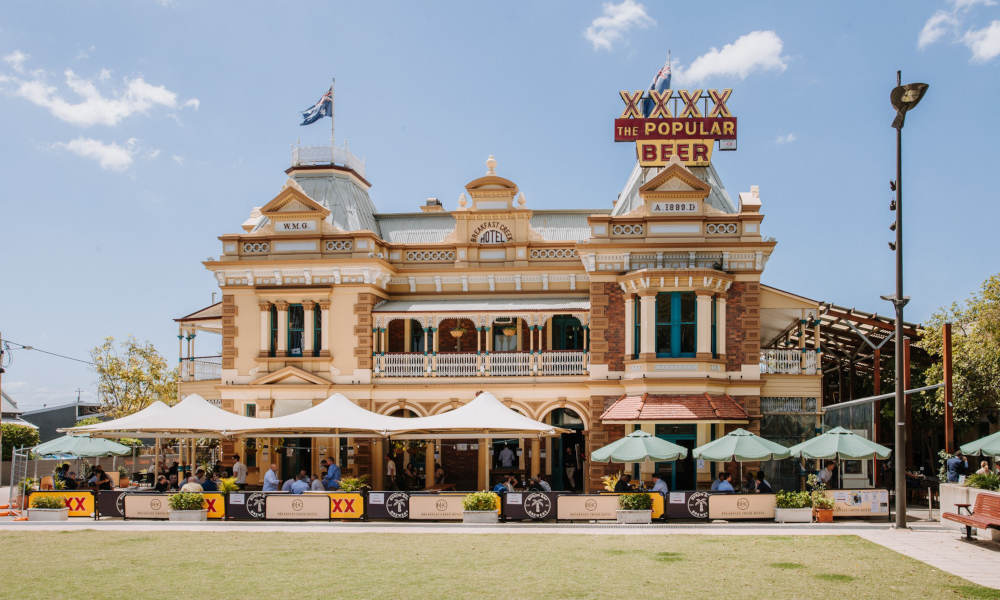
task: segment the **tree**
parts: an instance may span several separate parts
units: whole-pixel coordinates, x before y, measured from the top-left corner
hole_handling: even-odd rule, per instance
[[[39,435],[37,430],[31,427],[16,424],[4,423],[2,426],[2,450],[0,450],[0,454],[3,460],[7,461],[11,460],[13,448],[23,447],[32,447],[38,445],[40,441]]]
[[[176,401],[178,370],[168,368],[166,359],[161,356],[150,342],[141,344],[131,337],[115,350],[114,337],[107,337],[101,346],[95,347],[91,352],[98,376],[98,389],[101,400],[101,409],[108,418],[118,418],[136,412],[159,400],[171,405]]]
[[[937,360],[923,373],[927,385],[943,382],[942,341],[942,325],[949,321],[953,323],[952,349],[954,395],[953,414],[956,424],[972,424],[987,416],[995,415],[1000,409],[1000,273],[985,280],[979,292],[973,295],[962,305],[955,303],[934,313],[927,322],[918,345]],[[915,407],[935,415],[943,414],[944,389],[938,389],[932,402],[914,403]]]

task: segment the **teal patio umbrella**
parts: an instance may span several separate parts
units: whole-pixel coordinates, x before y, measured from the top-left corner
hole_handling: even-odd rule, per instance
[[[663,461],[673,461],[687,457],[687,449],[652,435],[644,431],[636,430],[624,437],[592,452],[591,460],[595,462],[613,462],[617,463],[640,462],[648,460]]]
[[[788,458],[789,454],[788,448],[759,436],[742,428],[738,428],[722,437],[694,449],[692,454],[695,459],[701,459],[716,462],[726,462],[737,461],[740,466],[740,479],[742,483],[742,462],[748,462],[767,461]]]
[[[964,444],[960,448],[963,453],[970,455],[981,455],[996,457],[1000,456],[1000,431],[992,434],[969,443]]]
[[[131,448],[108,439],[66,435],[35,446],[33,452],[43,457],[66,458],[100,457],[112,455],[117,456],[124,456],[132,452]]]
[[[865,438],[841,427],[836,427],[818,436],[793,446],[789,449],[791,456],[811,459],[862,460],[874,458],[887,459],[891,453],[890,449]]]

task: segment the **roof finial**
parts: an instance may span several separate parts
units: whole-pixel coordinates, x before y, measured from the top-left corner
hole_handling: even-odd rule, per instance
[[[491,153],[486,161],[487,171],[487,175],[496,176],[496,167],[497,161]]]

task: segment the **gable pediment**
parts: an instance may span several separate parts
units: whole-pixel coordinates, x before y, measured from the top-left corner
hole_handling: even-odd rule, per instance
[[[674,162],[640,187],[639,191],[641,197],[645,194],[659,192],[703,192],[706,196],[710,191],[710,187],[678,162]]]
[[[262,376],[251,382],[252,385],[300,385],[304,384],[329,385],[333,382],[295,366],[286,366],[286,367]]]
[[[324,218],[331,213],[327,208],[311,199],[294,180],[289,179],[279,193],[260,210],[262,214],[269,217],[280,216],[291,216]]]

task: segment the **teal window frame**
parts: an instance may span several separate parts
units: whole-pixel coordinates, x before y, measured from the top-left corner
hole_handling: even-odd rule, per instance
[[[718,358],[717,347],[717,298],[713,296],[711,302],[711,353],[713,358]]]
[[[317,304],[313,311],[313,356],[319,356],[322,349],[322,339],[323,335],[322,328],[322,311]]]
[[[697,348],[697,301],[694,292],[661,292],[656,295],[656,303],[654,331],[655,348],[657,358],[676,358],[695,357]],[[695,347],[688,351],[682,351],[682,336],[684,328],[688,328],[693,332]],[[689,321],[682,320],[682,306],[685,299],[695,302],[694,319]],[[660,302],[669,302],[669,319],[660,320]],[[669,344],[665,346],[659,343],[664,336],[669,340]]]
[[[272,304],[269,310],[269,322],[270,330],[268,355],[272,357],[276,356],[278,334],[277,329],[278,329],[277,324],[278,319],[277,316],[277,310],[276,306]]]
[[[633,349],[632,358],[638,360],[641,348],[641,303],[639,295],[634,295],[632,299],[633,303]]]
[[[288,325],[286,335],[286,345],[288,356],[303,356],[302,352],[304,345],[305,325],[304,308],[302,304],[290,304],[287,311],[288,317]],[[293,311],[302,311],[302,328],[294,328],[292,315]],[[292,342],[293,333],[298,333],[301,341],[298,345],[298,351],[296,354],[293,350],[294,346]]]

